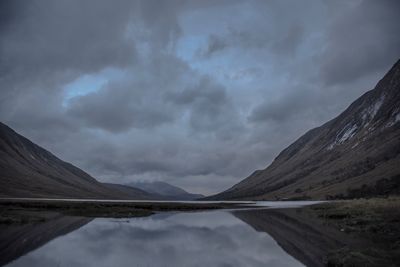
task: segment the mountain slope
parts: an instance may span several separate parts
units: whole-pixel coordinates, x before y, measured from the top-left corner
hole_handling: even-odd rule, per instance
[[[46,150],[35,144],[26,138],[20,135],[4,124],[0,122],[0,197],[40,197],[63,198],[113,198],[124,199],[141,198],[143,196],[130,193],[123,192],[115,188],[111,188],[99,182],[85,172],[69,163],[63,161],[58,158]]]
[[[131,196],[131,198],[152,200],[156,200],[160,199],[160,196],[155,194],[150,193],[138,188],[126,185],[110,183],[101,183],[105,186],[111,189],[120,191],[127,195]]]
[[[199,194],[193,194],[186,191],[176,186],[169,184],[165,182],[158,181],[156,182],[138,182],[130,183],[129,186],[133,186],[141,189],[152,194],[157,195],[161,198],[164,199],[174,200],[172,199],[180,200],[192,200],[204,197],[203,195]]]
[[[227,190],[207,199],[271,199],[294,198],[308,198],[321,199],[335,197],[354,197],[363,195],[382,194],[389,193],[400,185],[400,61],[398,61],[373,90],[366,93],[354,102],[339,116],[321,126],[311,130],[297,140],[278,155],[270,166],[263,170],[257,170],[247,178]]]

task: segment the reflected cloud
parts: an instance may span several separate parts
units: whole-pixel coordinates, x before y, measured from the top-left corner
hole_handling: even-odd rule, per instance
[[[250,226],[226,211],[213,211],[209,212],[172,214],[171,216],[155,216],[143,218],[127,219],[108,219],[100,218],[69,234],[57,239],[9,264],[8,266],[139,266],[280,266],[291,267],[303,265],[285,252],[270,236],[265,233],[256,231]]]

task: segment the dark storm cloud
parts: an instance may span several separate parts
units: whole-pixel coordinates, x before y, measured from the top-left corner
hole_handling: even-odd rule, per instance
[[[304,26],[304,22],[298,18],[298,14],[293,13],[292,9],[294,9],[300,4],[293,1],[286,1],[281,4],[277,1],[255,1],[251,8],[254,15],[247,23],[231,25],[226,26],[223,32],[218,35],[213,33],[208,36],[206,46],[200,49],[197,53],[202,57],[207,58],[217,55],[226,50],[238,48],[244,52],[250,49],[258,50],[259,53],[271,52],[281,54],[287,56],[291,56],[295,53],[298,46],[300,45],[305,33]],[[243,7],[240,5],[236,11],[239,12]],[[304,9],[304,7],[300,5],[300,9]],[[292,8],[289,8],[291,4]]]
[[[155,105],[155,99],[149,100],[145,94],[134,94],[144,89],[144,91],[148,90],[148,84],[134,83],[136,84],[111,84],[97,92],[80,97],[71,100],[68,109],[69,114],[80,120],[90,127],[100,128],[112,132],[119,132],[127,130],[133,127],[138,128],[142,128],[153,127],[165,123],[173,121],[172,112],[167,112],[168,108],[159,103]]]
[[[257,123],[267,121],[283,122],[292,119],[297,116],[299,111],[305,111],[309,107],[315,106],[316,98],[315,94],[310,90],[301,89],[303,90],[292,91],[288,94],[277,100],[266,100],[261,104],[255,107],[252,111],[249,117],[249,121]]]
[[[136,17],[142,18],[142,23],[150,30],[148,33],[149,44],[158,49],[162,49],[166,47],[170,48],[174,46],[177,39],[181,34],[181,29],[178,23],[176,14],[182,7],[185,1],[179,0],[166,1],[151,0],[147,1],[138,1],[138,7],[135,13]],[[140,32],[143,29],[139,29]]]
[[[293,24],[288,26],[284,26],[280,31],[272,31],[270,28],[261,26],[269,21],[260,21],[260,25],[261,23],[260,28],[256,28],[249,31],[248,29],[240,31],[237,31],[233,29],[231,31],[231,45],[235,46],[236,45],[245,49],[271,49],[272,52],[277,52],[280,54],[285,54],[291,56],[296,50],[297,46],[301,44],[301,41],[304,33],[303,26],[300,22],[293,22]],[[229,47],[226,44],[225,47]]]
[[[223,50],[229,46],[227,42],[227,41],[220,37],[212,34],[208,38],[208,43],[206,49],[203,51],[199,51],[200,56],[207,57],[209,57],[218,52]]]
[[[129,63],[134,57],[135,49],[133,41],[124,37],[126,27],[132,8],[119,2],[112,5],[107,1],[96,1],[96,8],[93,7],[93,3],[86,1],[33,1],[25,2],[11,1],[3,5],[17,5],[21,8],[13,17],[13,21],[8,23],[8,27],[2,32],[1,45],[2,52],[1,57],[1,67],[7,71],[14,71],[22,75],[36,74],[46,71],[52,72],[57,71],[96,71],[109,65],[123,66]]]
[[[400,2],[396,0],[390,0],[376,1],[366,0],[345,10],[332,24],[328,34],[326,50],[322,55],[323,59],[321,70],[325,84],[345,83],[355,79],[360,78],[372,72],[387,68],[389,62],[395,62],[396,58],[400,58],[400,32],[399,28],[400,22]]]
[[[119,132],[126,131],[132,128],[151,128],[167,123],[172,123],[175,119],[179,119],[186,114],[188,115],[188,122],[193,131],[199,131],[216,132],[231,122],[236,111],[228,96],[224,87],[214,81],[209,77],[193,74],[186,65],[177,59],[162,55],[158,55],[156,60],[152,61],[153,55],[149,55],[147,63],[136,66],[129,73],[143,72],[156,73],[158,78],[149,80],[145,77],[127,77],[121,82],[109,83],[98,91],[71,99],[68,106],[68,114],[81,121],[87,126],[106,130],[112,132]],[[182,80],[185,75],[188,80]]]
[[[88,171],[101,181],[126,182],[134,180],[165,180],[202,193],[217,192],[242,179],[255,169],[266,167],[279,151],[311,127],[317,126],[336,115],[360,94],[373,87],[375,83],[399,56],[399,1],[328,1],[310,0],[308,6],[299,1],[149,1],[107,0],[63,1],[35,0],[31,1],[0,1],[0,119],[31,139],[59,156]]]
[[[273,50],[279,53],[287,54],[292,55],[296,52],[297,47],[301,42],[303,40],[304,34],[304,30],[303,26],[299,23],[295,23],[295,24],[285,31],[284,35],[280,38],[273,42],[272,47]]]
[[[166,97],[176,105],[185,107],[188,112],[190,125],[194,131],[216,132],[222,129],[226,126],[231,127],[235,126],[237,118],[236,110],[226,93],[226,89],[222,86],[213,81],[208,77],[203,77],[194,86],[175,93],[170,94]]]
[[[2,95],[0,102],[0,110],[7,121],[11,121],[25,128],[51,128],[57,124],[68,124],[69,119],[64,116],[60,104],[63,98],[61,88],[65,83],[74,79],[83,73],[89,73],[98,71],[106,67],[123,67],[135,61],[135,48],[134,41],[125,36],[125,30],[132,8],[120,2],[112,5],[107,1],[96,1],[95,9],[90,1],[2,1],[2,5],[6,7],[3,11],[8,14],[7,22],[2,21],[0,44],[0,71],[1,75],[0,84]]]
[[[14,20],[16,15],[19,11],[20,7],[18,1],[1,1],[0,4],[0,32],[2,33],[7,30],[7,29],[11,24]]]

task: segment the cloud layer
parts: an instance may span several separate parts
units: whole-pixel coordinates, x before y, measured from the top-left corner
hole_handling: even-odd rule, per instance
[[[374,1],[312,1],[307,5],[298,1],[107,1],[13,1],[0,2],[0,120],[61,157],[86,170],[101,181],[125,183],[134,180],[162,180],[182,186],[189,190],[206,194],[218,192],[241,180],[255,169],[266,167],[278,152],[308,129],[317,126],[336,115],[361,94],[371,88],[400,56],[399,2],[394,0]]]

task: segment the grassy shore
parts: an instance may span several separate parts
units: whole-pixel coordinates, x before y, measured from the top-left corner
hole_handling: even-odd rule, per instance
[[[108,202],[86,201],[84,202],[58,201],[35,200],[36,201],[13,200],[4,200],[0,202],[0,223],[12,224],[13,223],[41,222],[46,221],[47,214],[56,212],[65,215],[71,216],[94,217],[109,217],[116,218],[139,217],[149,216],[156,212],[175,211],[189,211],[208,210],[226,208],[231,208],[236,205],[228,203],[201,203],[157,202]]]
[[[327,259],[327,266],[400,266],[400,197],[390,197],[388,198],[381,198],[363,199],[339,201],[312,206],[307,208],[317,215],[323,222],[336,228],[342,232],[348,233],[356,238],[360,238],[366,241],[365,246],[357,248],[345,248],[335,251],[330,252]]]

